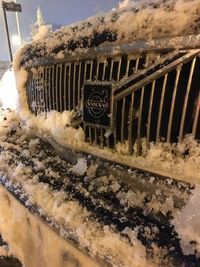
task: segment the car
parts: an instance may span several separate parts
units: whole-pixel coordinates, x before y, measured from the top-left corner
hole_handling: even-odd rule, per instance
[[[185,161],[193,152],[193,159],[197,167],[198,163],[195,158],[199,151],[200,127],[200,90],[199,86],[200,68],[200,34],[195,14],[199,13],[198,2],[191,6],[189,0],[183,6],[178,2],[169,6],[168,0],[162,3],[154,2],[150,3],[134,4],[127,8],[117,9],[105,15],[101,14],[76,24],[70,25],[50,34],[42,40],[25,45],[18,53],[14,63],[21,104],[22,117],[32,131],[34,127],[38,129],[37,135],[49,141],[67,161],[77,164],[72,169],[78,177],[68,174],[69,170],[64,171],[70,178],[66,186],[45,176],[40,177],[42,183],[48,184],[56,190],[64,190],[83,207],[90,211],[98,222],[109,226],[122,236],[130,237],[127,231],[137,229],[137,237],[145,248],[149,257],[154,257],[156,252],[155,245],[163,251],[162,267],[167,262],[167,266],[199,266],[198,241],[185,236],[180,221],[195,218],[190,213],[195,202],[192,197],[195,186],[189,180],[184,181],[183,176]],[[161,164],[166,171],[161,177],[159,170],[151,169],[152,164]],[[87,167],[95,168],[93,179],[84,177]],[[141,163],[149,160],[150,169],[146,170],[146,166]],[[180,173],[178,179],[172,179],[176,171]],[[140,164],[138,168],[133,167],[133,161]],[[109,177],[105,187],[104,176]],[[48,154],[49,147],[43,144]],[[183,13],[188,20],[182,20]],[[152,153],[152,146],[158,148]],[[171,168],[175,160],[175,169]],[[64,168],[60,168],[63,177]],[[180,20],[183,24],[175,23]],[[189,225],[194,225],[191,220]],[[110,261],[113,265],[111,254]]]
[[[144,39],[140,41],[141,36],[140,29],[136,33],[126,28],[128,23],[126,18],[129,14],[130,25],[135,15],[137,20],[138,10],[134,8],[120,11],[114,11],[106,16],[98,16],[77,24],[59,30],[40,42],[34,42],[24,48],[20,58],[20,66],[28,70],[27,92],[27,99],[30,111],[34,114],[47,113],[53,110],[58,112],[73,111],[72,127],[81,127],[85,135],[85,141],[94,146],[116,149],[118,144],[126,144],[127,154],[141,155],[143,149],[149,149],[151,142],[181,143],[187,135],[192,135],[195,140],[199,140],[200,136],[199,103],[199,88],[198,84],[199,70],[199,52],[200,46],[198,34],[194,34],[195,22],[190,19],[194,23],[185,34],[180,30],[175,37],[173,33],[157,31],[156,19],[152,23],[151,35],[155,35],[154,39],[149,39],[148,20],[142,24]],[[122,30],[115,28],[120,22]],[[152,12],[159,10],[159,6],[153,8]],[[124,28],[128,31],[123,32]]]

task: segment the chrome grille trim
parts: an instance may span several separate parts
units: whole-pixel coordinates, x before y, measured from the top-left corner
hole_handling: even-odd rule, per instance
[[[129,152],[131,155],[133,152],[133,139],[132,135],[133,119],[133,108],[134,100],[135,96],[134,93],[132,93],[131,98],[131,102],[129,112],[129,121],[128,136]]]
[[[52,102],[53,110],[56,110],[55,103],[55,90],[53,89],[55,89],[54,85],[54,81],[55,69],[55,64],[52,69],[52,78],[51,83],[52,81],[52,88],[51,86],[52,90]]]
[[[144,96],[144,86],[141,91],[140,102],[139,112],[138,117],[138,123],[137,138],[137,154],[140,154],[141,150],[141,127],[142,115],[142,111]]]
[[[171,106],[169,120],[168,126],[167,137],[167,142],[170,142],[171,138],[172,121],[173,120],[174,110],[175,102],[177,91],[179,79],[181,71],[181,66],[179,66],[176,70],[176,76],[175,83],[173,91],[172,101]]]
[[[121,113],[122,114],[121,121],[121,143],[124,143],[125,139],[124,137],[124,133],[125,119],[125,108],[126,98],[123,98],[123,101]]]
[[[155,86],[156,81],[155,80],[152,82],[151,89],[151,94],[150,98],[149,111],[147,123],[147,141],[146,139],[147,144],[147,148],[149,148],[150,144],[150,136],[151,122],[152,112],[153,100],[154,96]]]
[[[158,119],[158,123],[156,135],[156,142],[160,141],[160,133],[161,121],[163,109],[164,98],[166,89],[166,85],[168,77],[168,73],[166,73],[164,77],[164,80],[162,88],[162,92],[160,104],[159,111]]]
[[[194,138],[196,138],[197,130],[198,119],[200,120],[199,116],[200,118],[200,92],[198,98],[196,102],[195,113],[193,125],[192,130],[192,134]]]
[[[186,110],[188,102],[189,93],[191,88],[192,79],[193,77],[194,69],[196,62],[196,56],[192,61],[192,63],[190,69],[189,79],[188,80],[186,92],[184,102],[182,114],[181,119],[181,121],[179,133],[179,142],[181,142],[183,138],[183,132],[185,120]]]

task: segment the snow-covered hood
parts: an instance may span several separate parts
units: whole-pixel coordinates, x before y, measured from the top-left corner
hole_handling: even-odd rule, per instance
[[[68,53],[72,53],[75,51],[83,51],[87,52],[87,48],[106,45],[106,44],[111,43],[117,45],[127,43],[132,43],[138,41],[148,41],[159,38],[192,35],[200,33],[200,0],[159,0],[147,1],[143,0],[139,2],[131,2],[127,7],[115,9],[108,13],[92,17],[89,18],[81,22],[64,27],[50,34],[39,42],[33,42],[26,45],[21,52],[22,56],[19,64],[21,65],[29,60],[32,60],[44,57],[52,57],[59,59],[63,57]]]

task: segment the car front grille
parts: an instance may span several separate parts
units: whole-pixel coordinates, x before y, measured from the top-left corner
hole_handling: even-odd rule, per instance
[[[37,66],[29,70],[29,79],[27,89],[27,93],[30,110],[36,115],[40,113],[45,113],[51,110],[55,110],[61,112],[65,110],[72,110],[77,113],[79,118],[74,120],[74,127],[83,127],[85,134],[85,140],[91,144],[115,149],[118,143],[126,144],[128,154],[141,154],[144,139],[147,148],[149,148],[151,142],[157,142],[164,140],[169,143],[177,143],[182,141],[187,134],[192,134],[195,139],[200,139],[200,125],[199,114],[200,98],[199,94],[200,60],[199,58],[200,50],[196,49],[186,50],[173,51],[165,50],[161,51],[157,50],[153,50],[122,53],[118,52],[108,56],[102,51],[97,57],[94,53],[90,58],[82,58],[60,62],[52,62],[52,64]],[[109,114],[98,105],[104,105],[106,110],[108,103],[102,102],[101,97],[105,92],[109,92],[110,104]],[[93,113],[98,114],[102,113],[104,117],[109,116],[109,121],[104,125],[97,118],[93,120],[88,119]],[[93,96],[92,100],[87,98],[87,88],[91,85],[91,92]],[[87,116],[83,114],[86,109],[85,102],[94,105],[89,107]],[[100,91],[107,86],[111,86],[112,89]]]

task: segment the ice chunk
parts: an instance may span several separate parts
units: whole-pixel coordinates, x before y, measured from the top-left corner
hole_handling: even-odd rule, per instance
[[[84,174],[87,170],[87,162],[85,158],[80,158],[77,163],[72,169],[72,173],[73,172],[78,175],[84,175]]]

